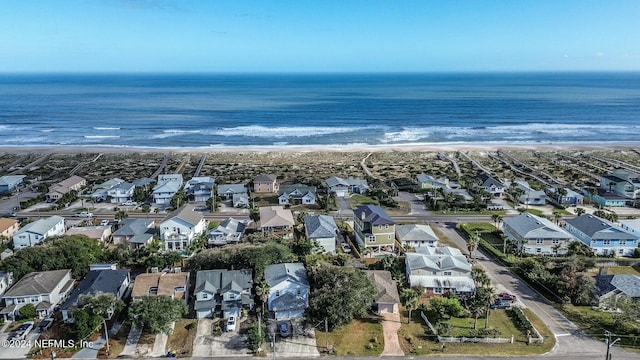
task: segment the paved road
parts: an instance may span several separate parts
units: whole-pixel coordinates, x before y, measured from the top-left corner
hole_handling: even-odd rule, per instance
[[[595,340],[587,336],[574,324],[565,317],[532,289],[523,281],[506,268],[492,260],[483,252],[479,249],[474,256],[479,265],[483,267],[491,279],[493,286],[504,291],[514,293],[518,296],[521,303],[535,312],[553,333],[556,338],[556,346],[546,357],[562,356],[566,359],[576,358],[587,359],[604,357],[606,346],[602,341]],[[466,242],[454,228],[440,226],[439,229],[466,253]],[[627,352],[614,346],[612,350],[612,358],[631,358],[640,359],[640,355]]]

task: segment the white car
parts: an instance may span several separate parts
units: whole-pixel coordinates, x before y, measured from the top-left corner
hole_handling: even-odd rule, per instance
[[[351,252],[351,248],[349,244],[345,243],[342,243],[341,246],[342,250],[346,253],[350,253]]]
[[[106,219],[105,219],[100,222],[100,226],[105,226],[109,225],[109,223],[110,221]]]
[[[230,332],[235,330],[236,328],[236,319],[234,316],[230,316],[227,320],[226,327],[226,331]]]
[[[92,218],[93,216],[94,215],[90,212],[84,211],[79,213],[78,214],[77,212],[76,217],[88,218]]]
[[[134,201],[131,200],[127,201],[121,204],[124,206],[135,206],[138,204]]]

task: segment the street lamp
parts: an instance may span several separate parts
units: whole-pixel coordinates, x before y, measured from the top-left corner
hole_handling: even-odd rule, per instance
[[[606,354],[605,360],[611,360],[610,348],[616,343],[621,340],[621,338],[617,338],[613,341],[611,341],[611,333],[607,331],[606,333],[605,333],[607,337],[605,340],[605,344],[607,345]]]

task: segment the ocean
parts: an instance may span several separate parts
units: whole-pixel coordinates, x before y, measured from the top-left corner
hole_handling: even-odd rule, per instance
[[[56,146],[180,148],[323,146],[360,146],[458,144],[552,144],[557,143],[598,144],[640,141],[640,73],[482,73],[478,74],[111,74],[0,74],[0,146]]]

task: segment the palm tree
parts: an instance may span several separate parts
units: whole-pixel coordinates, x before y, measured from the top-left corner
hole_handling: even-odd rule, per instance
[[[564,188],[559,188],[556,190],[557,196],[557,202],[558,204],[562,204],[562,198],[567,195],[567,190]]]
[[[264,314],[266,310],[265,309],[266,303],[267,305],[270,290],[270,286],[265,280],[261,280],[256,286],[256,294],[260,299],[262,306],[262,313]]]
[[[574,210],[577,216],[580,216],[586,213],[586,210],[585,209],[581,207],[578,207]]]
[[[562,219],[562,215],[559,211],[555,210],[553,212],[553,218],[556,225],[559,224],[560,220]]]
[[[404,288],[401,293],[401,299],[403,304],[408,311],[408,323],[412,322],[411,321],[411,315],[412,311],[418,306],[420,299],[420,294],[415,289],[409,288]]]
[[[467,248],[469,252],[470,256],[470,257],[473,261],[474,255],[474,254],[480,241],[480,237],[477,231],[475,235],[470,235],[469,239],[467,241]]]
[[[476,288],[481,287],[488,287],[490,284],[490,279],[484,269],[476,266],[474,266],[471,273],[475,284],[476,284]]]

